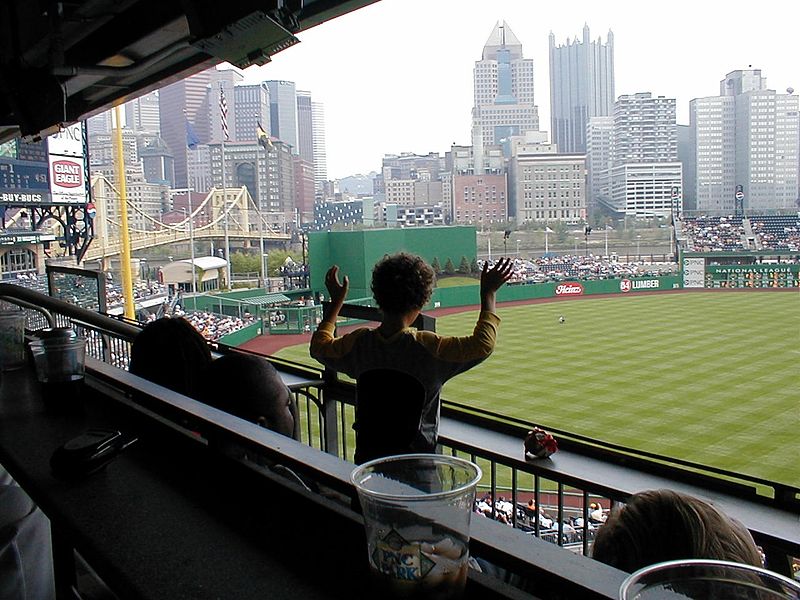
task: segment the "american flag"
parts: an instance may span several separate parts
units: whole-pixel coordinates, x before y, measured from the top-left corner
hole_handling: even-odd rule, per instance
[[[220,91],[219,106],[220,112],[222,133],[225,141],[229,141],[230,139],[227,118],[227,103],[225,98],[224,91],[221,83],[220,86]]]

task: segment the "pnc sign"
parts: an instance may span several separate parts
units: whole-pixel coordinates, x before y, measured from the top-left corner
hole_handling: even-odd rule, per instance
[[[577,282],[567,282],[556,285],[554,292],[556,296],[582,295],[584,291],[583,285]]]

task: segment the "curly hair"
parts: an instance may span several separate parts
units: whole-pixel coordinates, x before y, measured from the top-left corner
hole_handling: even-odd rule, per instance
[[[420,310],[430,299],[435,278],[434,271],[421,257],[407,253],[402,252],[390,256],[388,255],[378,262],[373,269],[371,288],[375,299],[382,311],[401,315],[412,310]]]
[[[743,525],[727,516],[713,506],[694,497],[670,490],[648,490],[633,495],[625,506],[612,513],[605,524],[597,531],[592,554],[595,559],[620,569],[631,572],[648,565],[669,560],[700,558],[732,561],[762,567],[760,555],[751,535]]]

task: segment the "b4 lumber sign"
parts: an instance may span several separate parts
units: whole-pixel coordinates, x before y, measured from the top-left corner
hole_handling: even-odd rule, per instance
[[[620,291],[624,293],[640,290],[651,290],[660,289],[660,281],[657,279],[639,279],[635,280],[625,279],[620,280]]]

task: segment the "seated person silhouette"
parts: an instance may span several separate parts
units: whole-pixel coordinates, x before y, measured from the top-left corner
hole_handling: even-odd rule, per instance
[[[190,397],[196,397],[201,386],[200,378],[211,362],[211,354],[208,344],[201,334],[187,321],[181,318],[161,318],[146,325],[132,343],[129,371],[148,380]]]
[[[204,403],[291,438],[300,440],[299,419],[292,394],[273,365],[264,358],[242,353],[232,352],[212,361],[203,377],[203,386],[197,398]],[[217,440],[212,437],[208,441],[225,454],[235,458],[249,460],[289,479],[310,491],[319,491],[316,482],[269,458],[256,451],[246,450],[236,443],[225,440]]]
[[[447,380],[479,364],[492,353],[500,320],[495,311],[496,291],[512,276],[513,264],[509,259],[500,259],[491,269],[485,263],[480,280],[480,296],[481,310],[472,335],[460,337],[443,336],[432,332],[417,330],[411,327],[430,298],[435,278],[434,270],[420,257],[405,252],[382,258],[375,266],[372,275],[372,292],[383,314],[382,322],[376,329],[360,328],[341,337],[334,337],[336,321],[349,289],[349,280],[346,275],[340,283],[337,266],[331,266],[325,280],[330,299],[329,309],[312,337],[309,354],[327,367],[344,373],[358,380],[368,372],[376,370],[392,370],[418,382],[424,391],[419,407],[408,409],[414,419],[412,440],[398,453],[421,452],[434,452],[437,444],[441,388]],[[379,422],[393,424],[392,416],[397,415],[397,422],[405,422],[397,412],[406,409],[395,400],[398,393],[388,394],[393,382],[403,378],[384,379],[383,395],[379,389],[371,395],[380,404],[382,395],[394,397],[372,412],[385,412]],[[386,454],[381,451],[359,449],[358,439],[355,461],[360,463]],[[363,432],[366,424],[359,422],[363,392],[357,399],[356,426],[357,435]],[[384,432],[373,432],[373,438]]]
[[[212,361],[203,376],[204,382],[197,398],[210,405],[289,437],[294,437],[297,420],[291,393],[273,365],[265,359],[254,355],[232,352]]]
[[[56,599],[51,537],[50,522],[38,507],[0,464],[0,597],[4,600],[52,600]]]
[[[731,561],[761,567],[762,563],[759,551],[750,533],[743,525],[729,517],[710,504],[691,496],[666,489],[635,493],[625,505],[611,513],[606,522],[597,532],[593,548],[593,558],[624,571],[632,572],[649,565],[670,560],[689,559],[710,559]]]

